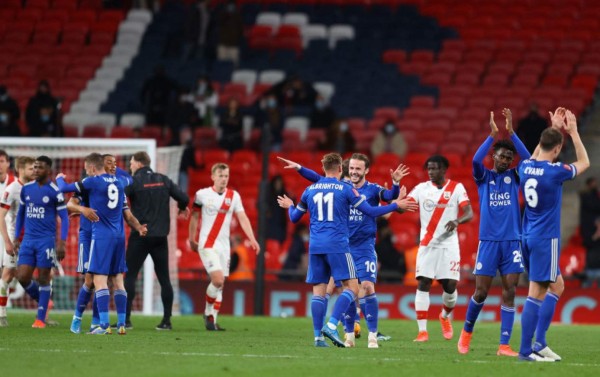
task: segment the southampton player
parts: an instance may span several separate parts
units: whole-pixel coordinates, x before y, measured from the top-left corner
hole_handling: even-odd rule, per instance
[[[365,216],[357,209],[351,208],[349,215],[348,223],[349,229],[349,242],[350,250],[356,266],[357,277],[360,284],[359,302],[369,330],[368,343],[368,348],[378,348],[378,303],[375,291],[375,285],[377,273],[377,255],[374,248],[376,235],[376,218]],[[393,190],[388,190],[377,184],[369,182],[365,179],[370,167],[370,161],[366,155],[359,153],[354,153],[349,160],[348,169],[348,180],[360,195],[364,195],[371,206],[377,206],[381,200],[390,201],[398,197],[400,180],[408,174],[408,168],[401,164],[396,170],[390,170],[393,182]],[[355,318],[357,310],[355,303],[351,303],[345,314],[345,347],[355,347]],[[286,163],[286,168],[293,168],[310,181],[315,182],[324,177],[309,169],[305,168],[294,162],[279,157],[280,161]]]
[[[189,225],[189,240],[192,250],[199,252],[203,264],[210,277],[210,282],[206,291],[206,303],[204,316],[205,328],[210,331],[224,330],[217,323],[217,317],[221,305],[225,280],[229,276],[230,256],[230,225],[234,212],[242,229],[249,240],[252,248],[258,253],[260,248],[255,238],[250,221],[244,210],[241,198],[237,191],[227,188],[229,177],[229,166],[223,163],[215,163],[211,169],[211,177],[214,183],[212,187],[201,189],[196,192],[193,206],[194,210]],[[199,234],[198,233],[198,221],[201,214],[202,222]]]
[[[30,157],[18,157],[15,163],[19,178],[15,180],[6,187],[0,199],[0,232],[2,237],[3,243],[0,247],[3,251],[0,261],[0,267],[3,267],[0,283],[0,327],[4,327],[8,326],[6,308],[9,290],[9,287],[16,276],[16,266],[17,256],[13,245],[16,223],[16,217],[18,209],[21,189],[23,185],[29,183],[33,178],[33,167],[35,160]],[[1,160],[3,155],[0,150],[0,164],[4,163]]]
[[[31,298],[38,302],[38,312],[32,327],[37,328],[46,328],[46,315],[51,294],[51,271],[56,259],[61,260],[65,257],[65,241],[68,235],[69,221],[63,195],[55,184],[50,179],[52,160],[46,156],[41,156],[36,159],[34,166],[34,176],[35,180],[23,186],[20,195],[19,207],[15,229],[15,248],[18,252],[17,275],[19,281]],[[60,239],[56,241],[57,221],[57,216],[60,217],[61,224]],[[33,273],[36,268],[38,269],[38,282],[32,280]],[[18,240],[24,227],[24,238],[19,246]]]
[[[427,321],[430,302],[429,293],[433,279],[439,280],[443,288],[443,309],[439,316],[444,338],[448,340],[452,338],[453,332],[452,326],[449,316],[455,306],[457,298],[456,286],[460,276],[460,256],[457,229],[458,225],[470,221],[474,215],[463,184],[444,178],[450,163],[444,156],[435,155],[428,158],[424,166],[428,173],[430,180],[419,184],[409,193],[408,198],[419,204],[421,229],[420,236],[420,243],[417,256],[415,273],[418,283],[415,300],[415,308],[419,332],[415,342],[428,342]],[[459,218],[459,209],[464,213]]]
[[[500,313],[501,324],[500,333],[500,344],[497,352],[497,356],[519,356],[510,347],[509,343],[513,327],[515,312],[514,302],[516,285],[523,270],[520,242],[521,235],[520,228],[521,218],[518,197],[519,177],[515,168],[509,169],[516,152],[523,161],[531,157],[525,146],[513,131],[512,124],[512,115],[509,109],[503,109],[502,113],[506,119],[506,128],[512,140],[500,140],[493,144],[493,154],[494,166],[492,170],[484,168],[483,161],[498,132],[493,112],[490,115],[491,134],[478,149],[473,158],[473,175],[478,188],[481,212],[479,234],[479,244],[475,269],[476,281],[475,292],[469,302],[465,323],[458,342],[458,352],[464,354],[468,353],[474,326],[491,286],[493,278],[499,270],[502,281],[502,303]]]
[[[109,304],[108,277],[114,275],[113,282],[115,287],[114,298],[118,320],[118,333],[122,335],[126,333],[125,326],[125,317],[127,297],[123,281],[123,275],[127,270],[125,263],[125,245],[123,213],[124,205],[124,187],[131,181],[105,172],[104,158],[95,152],[86,157],[85,162],[92,166],[92,175],[72,185],[67,185],[59,174],[57,181],[63,192],[75,191],[79,193],[87,191],[89,195],[89,206],[98,213],[99,221],[92,223],[92,236],[89,259],[88,272],[92,274],[100,320],[100,327],[95,328],[91,333],[98,335],[111,334],[109,322]],[[138,223],[135,229],[143,233],[143,226]]]
[[[523,220],[522,238],[523,258],[530,280],[528,296],[521,315],[522,334],[519,359],[529,361],[560,361],[560,357],[550,349],[546,343],[546,332],[551,322],[557,301],[564,288],[564,283],[560,274],[558,263],[560,255],[560,224],[562,197],[562,185],[564,181],[570,180],[583,173],[590,165],[588,156],[577,130],[576,118],[571,112],[559,107],[552,116],[552,127],[542,131],[539,144],[531,159],[523,161],[519,166],[519,174],[521,178],[521,187],[526,203]],[[562,126],[571,137],[578,160],[571,164],[554,163],[562,149],[563,137],[559,130]],[[532,342],[535,331],[536,343],[532,349]]]
[[[415,210],[417,206],[405,199],[397,199],[390,205],[379,207],[369,205],[365,196],[360,194],[348,183],[338,181],[343,167],[340,154],[331,153],[324,156],[322,162],[325,175],[305,190],[297,207],[293,207],[293,202],[288,197],[278,197],[279,206],[289,209],[290,219],[296,224],[307,210],[310,214],[309,264],[306,282],[313,285],[313,296],[311,304],[315,342],[316,347],[327,347],[323,335],[327,337],[338,347],[346,347],[337,332],[337,324],[342,315],[355,300],[359,289],[354,261],[350,253],[349,240],[349,213],[355,209],[368,216],[377,217],[401,208],[405,210]],[[333,312],[327,324],[323,325],[323,319],[326,308],[326,288],[330,278],[342,282],[344,290],[335,303]]]

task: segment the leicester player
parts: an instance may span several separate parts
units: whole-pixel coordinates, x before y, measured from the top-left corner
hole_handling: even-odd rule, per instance
[[[368,348],[378,348],[378,303],[375,288],[375,284],[377,276],[377,255],[375,251],[375,241],[377,230],[375,218],[363,215],[359,210],[352,208],[349,213],[348,223],[349,227],[349,248],[356,266],[357,275],[360,285],[359,302],[369,330],[368,343]],[[359,153],[355,153],[349,158],[348,171],[348,180],[360,195],[364,195],[371,206],[377,206],[381,200],[390,201],[398,197],[400,180],[408,174],[408,168],[401,164],[396,170],[390,170],[393,182],[393,190],[387,190],[381,186],[367,181],[365,176],[369,173],[370,161],[366,155]],[[351,303],[345,314],[345,345],[352,348],[355,344],[355,318],[357,309],[355,303]],[[296,163],[279,157],[282,162],[287,164],[286,168],[294,168],[304,177],[313,182],[316,182],[323,177],[311,170],[303,167]]]
[[[86,157],[85,162],[92,166],[93,176],[88,177],[81,181],[68,186],[61,175],[56,179],[63,192],[75,191],[80,193],[88,191],[90,208],[94,209],[98,215],[100,221],[92,223],[92,239],[90,249],[88,272],[94,275],[93,282],[96,291],[95,296],[97,302],[100,320],[100,326],[90,333],[98,335],[111,334],[109,322],[109,304],[108,277],[114,276],[113,282],[115,286],[114,297],[118,320],[118,334],[125,334],[125,317],[127,297],[123,282],[123,273],[127,270],[124,257],[125,245],[123,222],[124,188],[128,181],[106,172],[103,157],[95,152]],[[138,223],[135,229],[144,232],[143,226]]]
[[[15,231],[17,211],[19,206],[20,194],[23,185],[29,182],[33,179],[33,167],[35,160],[31,157],[23,157],[16,158],[16,166],[18,174],[18,179],[14,180],[5,188],[4,193],[0,199],[0,234],[2,235],[3,245],[0,245],[0,249],[4,248],[0,261],[0,267],[3,267],[2,272],[2,278],[0,281],[0,327],[4,327],[8,326],[6,310],[9,288],[15,280],[17,255],[13,244]],[[0,150],[0,159],[2,154]]]
[[[576,119],[573,113],[563,108],[558,108],[552,116],[552,128],[548,128],[542,132],[538,147],[530,159],[523,161],[519,166],[519,175],[521,179],[521,187],[526,203],[523,220],[522,235],[523,261],[529,274],[530,285],[528,294],[521,317],[522,333],[519,358],[526,361],[558,361],[562,359],[547,346],[545,336],[553,315],[557,300],[564,288],[564,283],[560,274],[558,263],[560,255],[560,212],[562,201],[562,185],[564,181],[573,179],[589,168],[590,162],[585,148],[578,133]],[[573,164],[554,163],[562,149],[563,139],[560,128],[564,129],[572,138],[577,160]],[[536,345],[532,347],[534,332],[536,337]]]
[[[401,208],[408,211],[416,209],[416,205],[405,199],[397,199],[390,205],[379,207],[369,205],[365,196],[358,193],[350,184],[338,181],[342,170],[342,159],[338,153],[331,153],[324,156],[322,160],[325,176],[305,190],[297,207],[293,207],[293,202],[286,196],[277,198],[279,205],[284,208],[289,208],[290,219],[295,223],[308,211],[310,215],[309,264],[306,282],[314,285],[311,306],[316,347],[327,347],[323,337],[327,336],[337,347],[346,347],[337,332],[337,324],[342,315],[355,300],[359,288],[356,273],[356,267],[349,248],[349,231],[348,226],[350,209],[357,209],[368,216],[377,217]],[[326,308],[326,288],[330,277],[342,282],[344,290],[335,303],[332,314],[327,324],[323,325],[323,319]]]
[[[87,190],[73,196],[68,203],[67,208],[71,214],[80,214],[79,250],[77,271],[84,275],[84,283],[80,289],[77,300],[75,312],[71,324],[70,331],[77,334],[81,332],[81,322],[83,313],[92,297],[94,288],[93,283],[93,274],[88,272],[89,256],[92,234],[92,223],[99,220],[95,210],[89,207],[89,196]],[[123,178],[127,181],[131,181],[131,176],[126,172],[116,166],[116,160],[114,156],[110,155],[103,155],[105,170],[109,173]],[[93,309],[92,321],[90,331],[91,332],[100,325],[100,319],[96,300],[94,300],[92,305]],[[124,220],[133,228],[137,227],[138,221],[124,203]],[[84,162],[85,171],[87,176],[92,176],[97,173],[92,163]]]
[[[19,281],[31,298],[38,302],[38,312],[32,327],[37,328],[46,328],[46,314],[51,294],[50,275],[56,259],[61,260],[65,257],[65,241],[68,235],[69,221],[63,195],[55,184],[50,179],[52,160],[46,156],[41,156],[36,159],[34,166],[34,176],[35,180],[23,186],[20,196],[20,200],[15,231],[15,249],[18,250],[17,277]],[[60,217],[61,225],[60,239],[56,241],[57,221],[57,216]],[[38,272],[38,282],[32,280],[33,271],[37,268]],[[20,245],[17,240],[20,236],[24,227],[24,236]]]
[[[498,356],[519,356],[510,347],[509,343],[513,328],[515,312],[514,302],[516,285],[523,270],[520,242],[521,234],[520,223],[521,219],[518,194],[520,180],[516,168],[509,169],[516,152],[522,160],[530,158],[530,154],[512,128],[512,112],[505,108],[502,112],[506,120],[506,127],[511,140],[500,140],[493,144],[493,154],[494,166],[492,170],[485,168],[482,163],[498,132],[498,128],[495,123],[493,111],[490,115],[491,133],[473,156],[473,176],[478,187],[480,208],[479,244],[475,269],[476,283],[475,292],[469,301],[465,323],[458,342],[458,352],[464,354],[468,353],[475,323],[479,314],[482,309],[493,279],[499,270],[502,281],[502,293],[500,343],[497,353]]]

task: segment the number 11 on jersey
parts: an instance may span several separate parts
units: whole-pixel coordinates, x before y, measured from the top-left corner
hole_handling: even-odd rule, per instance
[[[323,204],[326,204],[327,208],[327,217],[326,221],[333,221],[333,201],[334,195],[332,191],[324,195],[321,191],[313,197],[313,200],[317,206],[318,214],[318,221],[324,221]]]

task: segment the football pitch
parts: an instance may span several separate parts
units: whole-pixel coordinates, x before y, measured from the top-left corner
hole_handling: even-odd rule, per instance
[[[133,316],[133,328],[125,335],[95,336],[84,334],[75,335],[69,332],[71,315],[54,313],[52,317],[60,325],[40,330],[30,328],[34,318],[34,312],[9,313],[10,328],[0,328],[0,368],[2,376],[26,377],[31,376],[128,376],[329,376],[333,375],[372,376],[533,376],[597,376],[600,369],[600,326],[567,326],[553,325],[548,335],[549,343],[564,361],[556,363],[527,363],[495,355],[499,333],[499,324],[478,322],[469,355],[459,355],[455,347],[462,323],[454,322],[455,337],[452,341],[443,340],[438,320],[429,321],[430,342],[416,345],[412,340],[416,334],[416,324],[410,321],[384,320],[380,322],[380,330],[393,338],[389,341],[380,343],[380,349],[366,349],[366,333],[357,342],[357,348],[314,348],[311,321],[307,318],[234,317],[220,316],[219,323],[227,330],[223,332],[207,332],[203,327],[202,318],[197,316],[174,317],[172,321],[174,330],[159,332],[153,328],[160,321],[158,317]],[[516,324],[511,343],[516,351],[520,341],[520,326]],[[89,314],[82,324],[89,325]]]

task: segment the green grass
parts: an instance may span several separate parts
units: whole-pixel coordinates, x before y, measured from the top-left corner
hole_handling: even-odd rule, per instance
[[[220,317],[220,323],[228,330],[224,332],[208,332],[203,329],[202,317],[193,316],[175,317],[173,321],[174,331],[160,333],[153,328],[159,321],[158,317],[133,316],[134,329],[125,336],[93,336],[84,334],[76,335],[69,332],[70,315],[52,314],[61,325],[40,330],[30,328],[34,316],[33,312],[17,313],[9,313],[10,328],[0,328],[0,368],[2,376],[78,376],[282,376],[395,376],[528,376],[532,375],[555,376],[575,375],[579,377],[597,375],[600,368],[599,346],[600,326],[553,326],[549,334],[549,341],[555,351],[564,358],[560,363],[526,363],[495,355],[499,332],[499,324],[478,323],[472,344],[472,351],[467,355],[459,355],[455,347],[461,323],[454,322],[455,340],[444,341],[437,321],[429,321],[430,341],[424,345],[411,342],[416,334],[416,324],[410,321],[386,320],[380,323],[381,332],[392,336],[392,341],[380,342],[380,349],[366,349],[366,335],[357,340],[357,347],[353,349],[313,348],[312,325],[308,318]],[[520,340],[520,326],[516,325],[511,346],[517,350]],[[89,325],[89,315],[84,320],[84,325]]]

